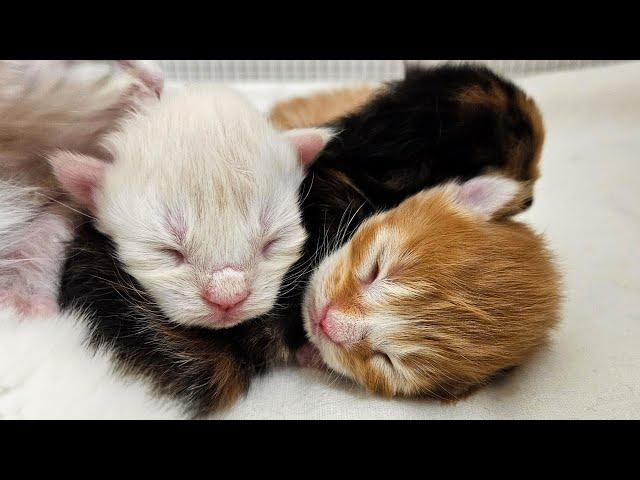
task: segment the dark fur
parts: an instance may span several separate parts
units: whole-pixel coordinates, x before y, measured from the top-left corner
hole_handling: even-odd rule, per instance
[[[417,191],[453,178],[470,178],[489,169],[507,171],[522,180],[533,180],[531,164],[536,162],[539,149],[533,128],[515,100],[521,91],[483,67],[442,67],[438,69],[409,71],[406,80],[390,84],[388,89],[359,111],[335,122],[339,132],[316,161],[301,189],[304,224],[310,236],[301,259],[291,270],[283,284],[287,284],[302,272],[293,291],[281,294],[278,303],[286,307],[228,330],[211,330],[180,327],[170,323],[131,276],[124,272],[111,242],[88,223],[80,229],[70,249],[62,280],[60,303],[63,308],[76,307],[88,313],[93,346],[107,346],[113,350],[121,370],[149,377],[158,392],[175,396],[185,401],[192,415],[202,415],[231,403],[248,388],[251,378],[272,364],[283,360],[304,341],[300,310],[300,298],[309,274],[322,258],[322,246],[337,247],[346,241],[364,219],[381,210],[392,208]],[[476,99],[478,91],[486,91],[489,99],[477,102],[461,101],[459,96],[472,87]],[[497,88],[507,100],[505,108],[496,108],[490,101]]]
[[[118,259],[113,243],[89,222],[80,227],[70,248],[63,272],[59,303],[62,308],[75,308],[86,313],[90,329],[90,342],[93,347],[108,347],[114,352],[120,370],[126,373],[139,374],[149,377],[157,393],[172,395],[184,401],[189,413],[198,416],[229,405],[249,387],[250,378],[266,370],[269,362],[282,359],[286,352],[277,324],[258,319],[228,330],[212,330],[197,328],[187,328],[170,323],[133,277],[126,273]]]

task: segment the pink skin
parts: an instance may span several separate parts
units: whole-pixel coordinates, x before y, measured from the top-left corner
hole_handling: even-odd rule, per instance
[[[320,353],[314,345],[310,343],[306,343],[295,352],[296,358],[299,365],[304,368],[310,368],[323,370],[327,368],[323,361]]]
[[[221,311],[216,307],[212,307],[211,310],[216,313],[212,313],[207,319],[212,325],[215,325],[219,328],[226,328],[231,327],[237,324],[238,318],[236,315],[236,310],[231,311],[227,312]]]
[[[233,310],[237,309],[248,296],[249,294],[247,290],[242,291],[231,297],[227,296],[222,297],[214,290],[205,290],[202,295],[203,300],[210,306],[217,310],[227,313],[231,313]]]
[[[234,324],[237,318],[237,314],[243,303],[250,296],[249,283],[245,271],[233,266],[225,266],[214,270],[210,275],[209,282],[203,289],[201,293],[202,300],[209,306],[213,313],[210,319],[210,321],[219,325],[230,325]]]
[[[304,165],[310,164],[324,146],[324,141],[320,137],[313,135],[304,136],[294,137],[290,139],[298,152],[299,160]]]
[[[57,290],[66,242],[70,240],[73,224],[63,207],[56,203],[51,203],[32,221],[24,235],[22,241],[0,259],[0,305],[10,305],[20,313],[26,315],[44,315],[57,312],[58,308],[56,300]]]
[[[59,309],[55,297],[51,296],[37,295],[32,293],[24,294],[18,289],[6,291],[0,290],[0,305],[5,306],[10,306],[20,314],[26,316],[35,317],[44,316],[56,313]]]
[[[232,267],[224,267],[214,271],[211,275],[208,284],[202,292],[202,297],[205,302],[216,309],[227,312],[238,307],[249,295],[248,283],[245,272]]]
[[[328,302],[322,309],[314,312],[310,312],[310,316],[312,323],[312,330],[315,335],[321,335],[330,341],[336,344],[342,345],[352,344],[363,338],[363,332],[356,323],[346,320],[340,315],[332,309],[332,305]]]
[[[65,190],[69,193],[86,208],[90,211],[94,211],[95,209],[93,198],[93,193],[97,185],[101,183],[104,175],[105,162],[91,157],[79,156],[66,152],[62,152],[49,160],[50,165],[53,173]]]
[[[169,233],[178,244],[182,245],[185,239],[187,230],[186,224],[184,218],[181,216],[175,217],[167,216],[165,220],[167,228]]]
[[[311,323],[312,334],[335,344],[350,344],[362,339],[364,335],[364,331],[352,322],[346,321],[335,312],[331,303],[327,302],[321,309],[309,307],[308,312]],[[328,369],[318,349],[311,342],[307,342],[295,352],[297,363],[303,367],[324,370]]]
[[[311,320],[312,327],[312,331],[314,335],[320,335],[320,324],[326,317],[330,307],[330,303],[327,303],[323,308],[319,310],[313,311],[313,309],[309,309],[309,317]]]
[[[227,265],[213,270],[210,275],[209,282],[205,285],[200,294],[203,301],[213,312],[210,318],[210,322],[224,325],[233,323],[236,319],[236,314],[243,303],[250,294],[245,271],[236,266]],[[186,234],[186,225],[183,217],[168,215],[165,219],[166,226],[170,234],[179,245],[183,244]],[[189,259],[178,252],[178,260],[189,263]]]

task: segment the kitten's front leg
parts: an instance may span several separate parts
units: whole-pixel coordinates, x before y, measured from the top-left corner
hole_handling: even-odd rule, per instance
[[[42,209],[26,228],[23,236],[18,243],[5,250],[0,261],[0,305],[8,305],[25,315],[43,315],[57,312],[57,297],[60,279],[61,269],[65,256],[66,243],[71,240],[76,217],[74,213],[57,203],[51,203]]]

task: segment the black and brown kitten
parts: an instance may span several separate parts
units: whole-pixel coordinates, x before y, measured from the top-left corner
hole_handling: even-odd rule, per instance
[[[148,377],[158,393],[174,396],[183,401],[188,412],[194,416],[201,416],[230,404],[248,389],[252,377],[276,363],[286,361],[305,340],[300,315],[300,299],[309,275],[327,252],[347,241],[363,220],[379,211],[391,208],[418,191],[453,178],[466,179],[488,171],[497,171],[532,185],[538,175],[538,163],[544,135],[541,117],[533,101],[514,85],[484,67],[444,66],[438,68],[409,70],[404,80],[393,82],[376,91],[364,105],[331,123],[338,133],[315,162],[300,191],[304,223],[309,235],[302,257],[287,274],[275,308],[266,315],[225,330],[189,328],[171,324],[136,281],[124,271],[112,242],[88,223],[81,227],[70,247],[63,274],[59,302],[62,308],[76,308],[87,313],[91,345],[111,348],[121,371]],[[530,196],[513,207],[514,211],[528,207]],[[345,112],[353,110],[345,104]]]

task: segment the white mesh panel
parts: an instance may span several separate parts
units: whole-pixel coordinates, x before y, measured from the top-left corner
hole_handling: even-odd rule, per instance
[[[427,66],[431,66],[443,62],[447,62],[480,63],[485,64],[496,71],[511,76],[517,76],[541,72],[557,70],[577,69],[618,62],[610,60],[467,60],[463,61],[459,60],[409,60],[405,62],[409,65],[418,64]]]
[[[160,60],[159,62],[166,73],[168,80],[189,81],[202,81],[249,82],[253,81],[282,82],[311,81],[384,81],[403,77],[405,66],[413,64],[434,65],[443,62],[463,62],[460,60]],[[517,76],[553,70],[575,69],[618,62],[606,60],[473,60],[464,62],[477,63],[484,63],[495,70],[508,76]]]
[[[324,81],[363,80],[382,81],[398,78],[402,78],[404,70],[404,62],[400,60],[158,60],[169,80],[190,81],[309,81],[320,80]]]

